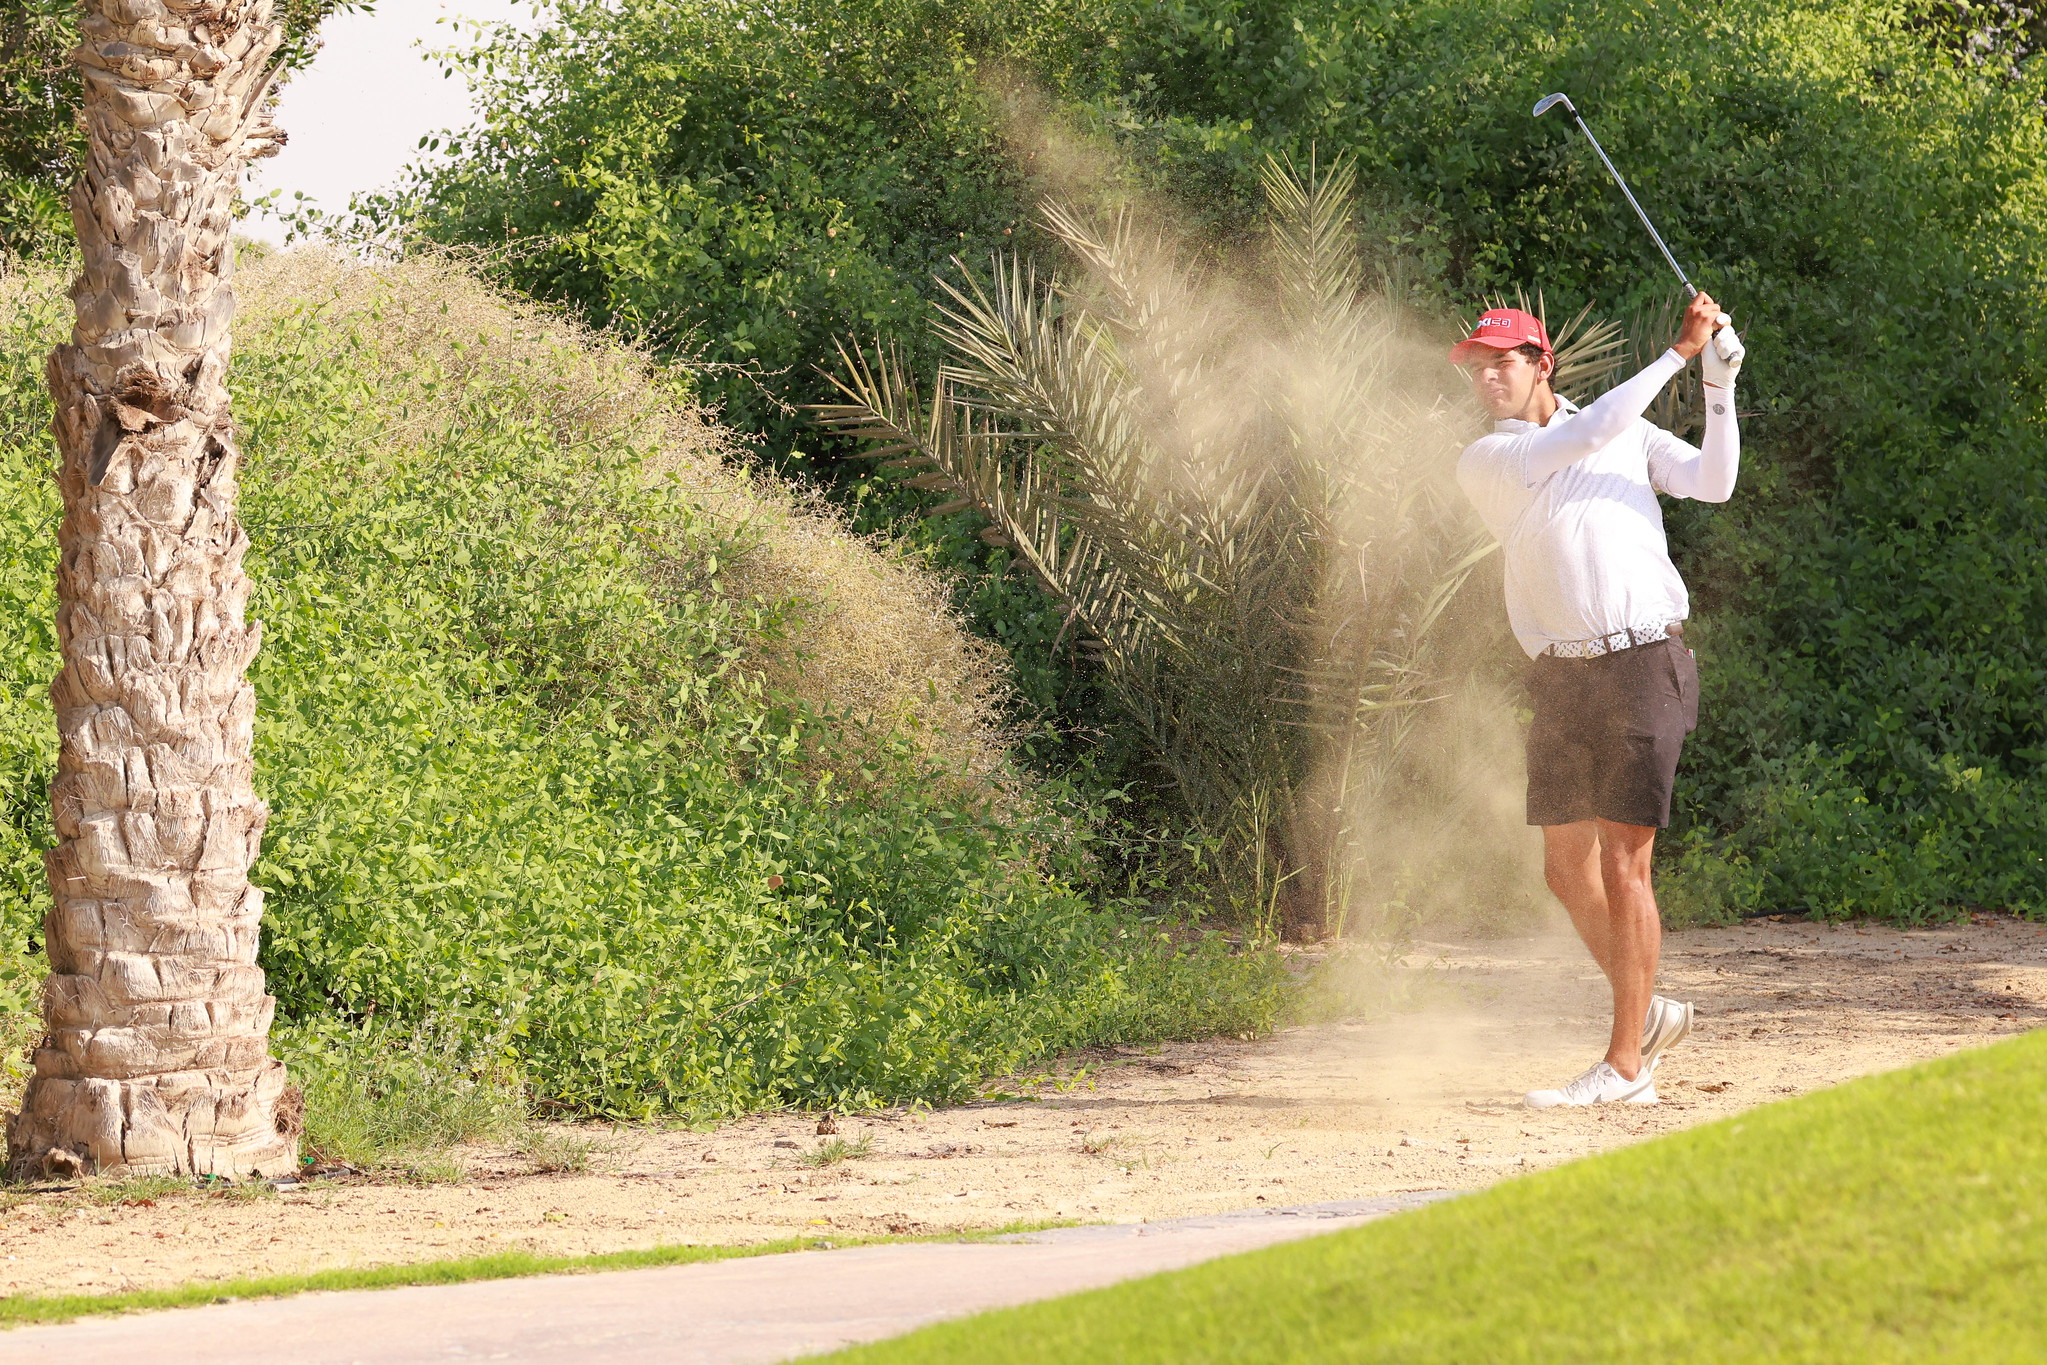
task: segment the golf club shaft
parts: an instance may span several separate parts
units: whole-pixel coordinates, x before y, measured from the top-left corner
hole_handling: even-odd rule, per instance
[[[1575,106],[1568,105],[1575,121],[1644,225],[1664,257],[1689,294],[1696,296],[1700,291],[1692,284],[1645,212],[1635,198],[1621,174],[1607,155]]]

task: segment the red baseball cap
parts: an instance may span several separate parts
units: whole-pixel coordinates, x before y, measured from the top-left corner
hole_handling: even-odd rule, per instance
[[[1464,365],[1481,358],[1485,348],[1501,351],[1511,350],[1525,344],[1533,344],[1541,348],[1544,354],[1554,360],[1553,348],[1541,320],[1526,311],[1510,308],[1488,310],[1478,320],[1470,336],[1451,348],[1447,356],[1453,364]]]

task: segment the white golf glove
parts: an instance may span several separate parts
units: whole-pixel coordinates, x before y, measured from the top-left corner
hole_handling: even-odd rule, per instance
[[[1732,326],[1722,326],[1710,339],[1701,353],[1704,381],[1709,385],[1732,391],[1745,355],[1745,346]]]

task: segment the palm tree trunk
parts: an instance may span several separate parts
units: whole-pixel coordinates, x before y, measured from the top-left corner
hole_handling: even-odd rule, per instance
[[[49,359],[62,494],[57,621],[63,664],[51,691],[62,745],[51,801],[58,844],[46,857],[54,904],[46,924],[45,1037],[21,1111],[8,1125],[9,1166],[18,1177],[158,1172],[235,1177],[288,1174],[296,1163],[296,1136],[279,1117],[285,1068],[267,1054],[273,1004],[256,961],[262,894],[247,881],[267,813],[250,785],[254,695],[244,676],[261,630],[246,619],[245,536],[235,516],[238,463],[225,380],[230,344],[233,206],[243,165],[282,142],[265,112],[281,35],[268,0],[87,0],[79,51],[90,154],[71,201],[84,267],[74,287],[74,339]]]

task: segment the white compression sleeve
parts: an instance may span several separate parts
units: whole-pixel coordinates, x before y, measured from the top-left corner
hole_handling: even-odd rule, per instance
[[[1664,386],[1685,367],[1686,361],[1673,350],[1668,350],[1630,379],[1608,391],[1569,420],[1511,438],[1500,453],[1506,458],[1519,459],[1525,484],[1531,487],[1611,443],[1640,417]]]
[[[1717,503],[1728,501],[1735,488],[1739,468],[1740,442],[1733,389],[1708,385],[1704,389],[1706,412],[1702,449],[1695,449],[1673,439],[1670,443],[1684,453],[1658,462],[1657,481],[1662,490],[1670,495]]]

